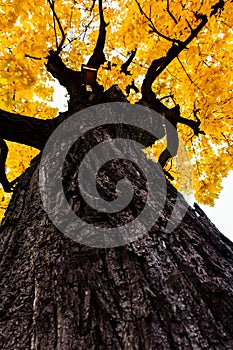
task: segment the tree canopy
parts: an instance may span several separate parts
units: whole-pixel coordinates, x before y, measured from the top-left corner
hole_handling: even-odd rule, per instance
[[[48,121],[55,119],[58,111],[52,103],[54,92],[54,78],[57,78],[60,84],[66,87],[70,99],[68,107],[72,111],[72,90],[75,83],[68,82],[62,74],[62,68],[75,75],[77,86],[79,83],[81,66],[86,63],[98,68],[98,85],[106,90],[116,83],[130,102],[134,103],[144,100],[152,108],[161,113],[177,127],[179,134],[189,153],[192,165],[188,170],[192,174],[195,197],[200,203],[213,204],[221,189],[221,180],[233,169],[232,102],[233,83],[232,72],[233,13],[232,0],[196,0],[187,2],[163,0],[155,1],[144,0],[116,1],[43,0],[27,1],[5,0],[0,3],[1,18],[0,63],[0,138],[5,139],[9,147],[9,154],[7,160],[7,176],[11,180],[19,176],[42,147],[38,140],[41,136],[40,131],[51,127]],[[11,196],[1,189],[1,214],[2,216]],[[179,186],[175,171],[175,161],[172,161],[172,169],[169,161],[166,166],[175,179],[175,185]],[[147,152],[148,156],[156,160],[156,148],[154,144]],[[32,127],[36,135],[33,142],[27,142],[27,137]],[[23,124],[23,129],[16,135],[16,128],[20,129]],[[38,123],[43,119],[43,124]]]

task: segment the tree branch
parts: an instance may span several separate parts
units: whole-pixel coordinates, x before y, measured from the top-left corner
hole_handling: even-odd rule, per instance
[[[0,182],[2,185],[5,192],[10,192],[12,191],[12,187],[8,180],[6,176],[5,169],[5,165],[8,152],[8,148],[6,142],[2,139],[0,139]]]
[[[135,1],[138,6],[140,13],[148,20],[150,29],[150,33],[155,33],[160,37],[164,39],[173,43],[175,43],[179,44],[180,42],[179,40],[168,37],[157,30],[157,29],[154,24],[152,20],[144,11],[138,0],[135,0]]]
[[[166,68],[183,50],[187,48],[187,47],[192,41],[199,33],[208,22],[208,19],[206,15],[196,14],[196,18],[201,20],[198,26],[194,29],[190,28],[191,32],[186,40],[177,44],[174,42],[170,49],[168,50],[167,55],[156,60],[152,61],[151,65],[148,70],[142,85],[142,89],[141,90],[143,98],[149,102],[155,98],[154,94],[152,90],[152,85],[154,81]],[[218,12],[223,10],[224,6],[224,0],[219,0],[219,2],[211,7],[212,11],[210,16],[216,15]],[[137,0],[135,0],[140,8],[141,7]],[[146,13],[142,12],[144,15]]]
[[[82,79],[81,72],[72,70],[65,65],[62,60],[59,56],[59,50],[54,51],[50,50],[49,52],[48,61],[46,65],[48,72],[50,72],[54,78],[58,79],[59,83],[66,88],[68,93],[70,97],[69,104],[69,109],[72,109],[72,106],[78,103],[83,103],[90,97],[82,83]],[[99,0],[99,10],[100,22],[99,33],[98,37],[94,51],[87,64],[89,66],[98,69],[105,61],[104,49],[106,36],[106,24],[104,20],[103,10],[102,5],[102,0]],[[96,82],[92,85],[93,93],[95,93],[103,90],[101,86]],[[47,0],[51,2],[53,0]]]
[[[224,9],[224,4],[225,6],[224,0],[219,0],[218,3],[217,3],[211,7],[212,10],[210,16],[211,16],[215,15],[219,13],[221,14],[221,13]]]
[[[76,102],[79,100],[81,101],[82,95],[81,90],[82,92],[81,72],[77,71],[75,71],[67,67],[66,66],[62,60],[58,55],[56,51],[50,50],[49,53],[48,60],[46,66],[48,72],[51,73],[54,78],[58,80],[60,84],[66,88],[70,98],[69,103],[69,107],[70,107]]]
[[[146,74],[145,78],[143,82],[141,91],[143,98],[149,102],[152,102],[155,96],[152,90],[152,85],[154,81],[165,69],[169,65],[188,45],[198,34],[206,24],[208,21],[206,14],[201,17],[201,23],[194,29],[192,31],[188,38],[184,41],[179,43],[178,45],[174,44],[172,46],[168,51],[166,56],[160,58],[153,61],[152,62]]]
[[[90,12],[92,12],[94,8],[96,1],[97,0],[93,0],[90,10]]]
[[[179,57],[177,57],[178,61],[180,64],[183,70],[191,83],[192,84],[196,86],[196,85],[189,74],[186,70],[185,67]]]
[[[106,61],[104,53],[105,42],[106,38],[106,29],[107,25],[104,19],[103,9],[102,4],[102,0],[99,0],[99,8],[100,24],[98,37],[94,51],[87,64],[88,66],[93,67],[97,69]]]
[[[125,74],[125,75],[129,75],[131,74],[128,68],[132,62],[136,54],[137,50],[137,48],[130,53],[130,54],[128,58],[121,66],[121,72]],[[134,79],[132,79],[132,81],[126,88],[126,92],[128,96],[130,94],[131,89],[135,91],[135,93],[139,93],[139,90],[135,84]]]
[[[54,0],[47,0],[51,9],[53,14],[54,28],[55,35],[56,39],[56,51],[58,55],[62,50],[63,45],[65,41],[66,35],[64,31],[60,21],[55,10],[55,4]],[[62,37],[60,44],[58,45],[57,39],[56,26],[55,21],[57,22],[59,29],[61,33]]]
[[[30,58],[36,60],[41,60],[41,58],[33,56],[26,54],[25,53],[25,58]]]
[[[128,75],[131,73],[128,70],[128,68],[132,62],[136,55],[137,49],[134,49],[130,54],[126,62],[124,62],[121,66],[121,72],[126,73],[124,74]]]
[[[195,121],[190,119],[184,118],[180,116],[178,122],[185,125],[189,126],[194,131],[194,135],[198,136],[199,134],[203,134],[203,135],[205,134],[204,131],[200,130],[200,122],[201,124],[200,120]]]
[[[77,90],[77,87],[81,86],[81,72],[75,71],[67,67],[66,66],[62,60],[58,55],[56,51],[50,50],[49,53],[48,60],[46,66],[47,70],[52,74],[52,76],[58,80],[60,84],[66,88],[69,94],[72,94],[72,88],[75,83],[75,85]]]
[[[0,139],[2,139],[27,145],[42,150],[49,136],[53,130],[56,124],[55,120],[43,120],[17,114],[11,113],[0,109]]]
[[[170,5],[169,0],[167,0],[167,11],[168,13],[175,23],[176,24],[178,24],[178,22],[174,16],[171,12],[170,9]]]

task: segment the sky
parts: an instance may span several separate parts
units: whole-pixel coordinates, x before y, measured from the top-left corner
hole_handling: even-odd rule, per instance
[[[219,230],[219,231],[227,237],[233,242],[233,226],[232,219],[231,215],[233,215],[233,209],[232,198],[233,190],[232,192],[233,186],[233,171],[231,171],[227,177],[223,179],[222,185],[223,189],[220,194],[218,199],[215,202],[214,207],[203,205],[198,204],[203,210],[209,218],[215,225]],[[65,88],[64,88],[56,81],[54,87],[55,88],[54,101],[53,106],[58,107],[60,111],[65,111],[67,108],[65,94],[67,93]]]
[[[233,189],[233,171],[231,171],[226,178],[224,178],[222,183],[223,189],[220,194],[218,199],[216,201],[214,207],[204,206],[206,205],[200,205],[209,218],[215,225],[219,230],[222,233],[232,241],[233,241],[233,222],[232,224],[233,219],[231,215],[233,215],[233,203],[232,199]]]

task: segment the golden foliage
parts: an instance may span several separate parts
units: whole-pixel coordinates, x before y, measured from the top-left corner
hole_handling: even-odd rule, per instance
[[[232,108],[233,79],[232,60],[233,30],[233,9],[231,1],[226,1],[222,12],[210,17],[212,8],[218,1],[209,0],[184,2],[179,0],[169,1],[169,13],[167,9],[167,1],[163,0],[156,1],[140,0],[141,12],[135,0],[124,1],[120,0],[111,1],[105,0],[104,5],[105,20],[109,23],[107,27],[107,38],[105,52],[107,59],[113,63],[111,71],[104,66],[99,69],[98,80],[106,89],[115,83],[125,92],[126,87],[133,79],[139,90],[143,78],[152,60],[164,56],[173,43],[166,38],[174,40],[185,40],[200,21],[196,18],[195,13],[205,14],[209,17],[207,25],[192,42],[167,68],[154,83],[153,88],[158,98],[168,97],[162,101],[169,107],[180,104],[182,117],[194,119],[194,110],[198,112],[201,123],[201,129],[207,134],[194,138],[192,130],[184,126],[179,126],[179,134],[189,153],[192,164],[193,183],[196,199],[204,204],[213,204],[221,189],[221,181],[233,167],[233,141],[232,137],[233,125]],[[48,51],[56,48],[56,42],[60,42],[62,35],[54,21],[52,12],[47,1],[43,0],[28,1],[5,0],[0,3],[0,44],[0,108],[10,111],[42,118],[53,118],[58,110],[52,106],[53,96],[52,77],[46,70],[45,64]],[[54,0],[55,11],[67,36],[60,56],[69,67],[78,70],[92,53],[95,46],[99,23],[97,1],[93,8],[93,1]],[[10,179],[20,175],[36,152],[28,147],[19,145],[10,145],[10,154],[7,165]],[[130,67],[131,75],[124,75],[120,68],[130,52],[137,47],[137,53]],[[10,197],[1,191],[2,208],[6,207]],[[137,101],[141,95],[131,92],[129,98],[133,101]],[[151,23],[161,35],[151,31]],[[147,152],[153,153],[154,147]],[[155,151],[153,157],[157,157]]]

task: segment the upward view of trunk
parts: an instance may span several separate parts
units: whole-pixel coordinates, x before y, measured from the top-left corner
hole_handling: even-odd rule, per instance
[[[177,192],[167,181],[167,200],[160,217],[148,233],[134,242],[115,248],[94,248],[79,244],[60,233],[49,219],[43,207],[38,186],[38,178],[39,156],[20,179],[1,227],[1,310],[0,341],[2,350],[42,350],[119,349],[132,350],[143,349],[148,350],[173,349],[233,349],[233,309],[232,260],[233,244],[218,231],[197,205],[194,209],[189,207],[183,220],[173,232],[167,234],[165,227],[173,209]],[[132,180],[131,169],[122,172]],[[67,164],[71,171],[75,164]],[[155,206],[160,194],[154,199]],[[78,156],[74,148],[72,152]]]
[[[177,202],[178,193],[168,180],[163,178],[167,191],[165,204],[148,230],[141,235],[141,228],[146,222],[135,228],[135,234],[138,238],[120,246],[110,244],[111,248],[99,248],[82,244],[70,238],[55,226],[42,201],[41,192],[40,154],[19,179],[0,229],[1,258],[0,262],[1,288],[0,319],[0,350],[196,350],[233,350],[233,244],[221,234],[198,206],[188,207],[183,198],[179,203],[179,209],[187,213],[171,233],[167,228]],[[104,222],[111,228],[133,221],[143,210],[148,194],[147,183],[135,161],[128,162],[122,157],[102,167],[96,177],[96,189],[108,203],[116,199],[118,181],[126,179],[131,183],[134,190],[133,204],[128,205],[127,210],[109,215],[97,213],[84,203],[78,188],[78,170],[86,152],[99,143],[118,137],[135,140],[146,146],[152,145],[156,140],[163,137],[166,128],[167,146],[157,161],[163,169],[169,159],[177,154],[179,144],[177,128],[178,123],[190,128],[190,138],[204,133],[195,107],[190,118],[182,117],[182,109],[172,96],[158,97],[154,91],[153,84],[173,61],[195,40],[211,18],[224,10],[224,1],[218,1],[211,9],[210,15],[192,11],[196,20],[184,25],[190,30],[178,40],[162,36],[172,44],[164,56],[153,59],[146,72],[140,90],[140,100],[134,106],[149,107],[164,117],[163,128],[160,124],[153,139],[153,129],[144,136],[137,127],[116,125],[117,132],[109,122],[100,130],[97,126],[93,132],[72,145],[64,162],[63,175],[64,191],[56,193],[55,181],[52,176],[49,184],[46,174],[41,177],[49,187],[54,187],[55,198],[51,198],[48,189],[43,189],[57,218],[64,208],[59,206],[64,193],[72,210],[91,225],[103,228]],[[109,102],[121,102],[125,106],[129,105],[128,97],[115,85],[105,91],[96,78],[85,80],[84,67],[77,72],[66,66],[62,59],[62,49],[65,57],[69,54],[71,30],[66,33],[62,30],[63,22],[56,14],[54,1],[48,1],[53,16],[55,35],[56,23],[60,29],[61,42],[56,44],[56,49],[48,52],[46,69],[66,89],[69,96],[68,111],[51,120],[38,119],[0,110],[0,139],[16,142],[43,150],[47,141],[55,129],[71,115],[93,105],[101,105],[100,115],[105,115],[103,104],[107,106]],[[104,19],[102,1],[98,0],[100,24],[96,46],[86,65],[86,52],[83,59],[89,74],[95,74],[104,62],[107,70],[115,65],[104,53],[107,24]],[[154,180],[156,191],[150,202],[151,208],[158,208],[162,198],[161,171]],[[116,68],[127,77],[132,75],[130,66],[141,43],[135,43],[135,48],[122,65]],[[61,148],[54,146],[55,155],[51,162],[47,159],[46,167],[50,176],[55,162],[61,158],[61,150],[68,145],[59,139]],[[133,78],[125,93],[129,94],[131,89],[138,93],[137,82]],[[170,97],[175,105],[171,108],[163,100]],[[1,162],[4,176],[7,151]],[[141,14],[148,19],[140,3],[136,1]],[[73,126],[75,130],[82,121],[77,117]],[[94,187],[87,176],[85,180],[89,188]],[[158,32],[150,20],[149,27],[152,31]],[[108,51],[113,55],[117,46]],[[10,54],[12,48],[8,47],[5,52]],[[171,91],[178,89],[175,82]],[[45,48],[51,47],[50,43],[45,43]],[[112,84],[117,83],[112,75]],[[98,120],[98,115],[94,115],[93,120]],[[169,132],[169,122],[173,127]],[[66,36],[69,41],[65,44]],[[105,156],[103,151],[100,158]]]

